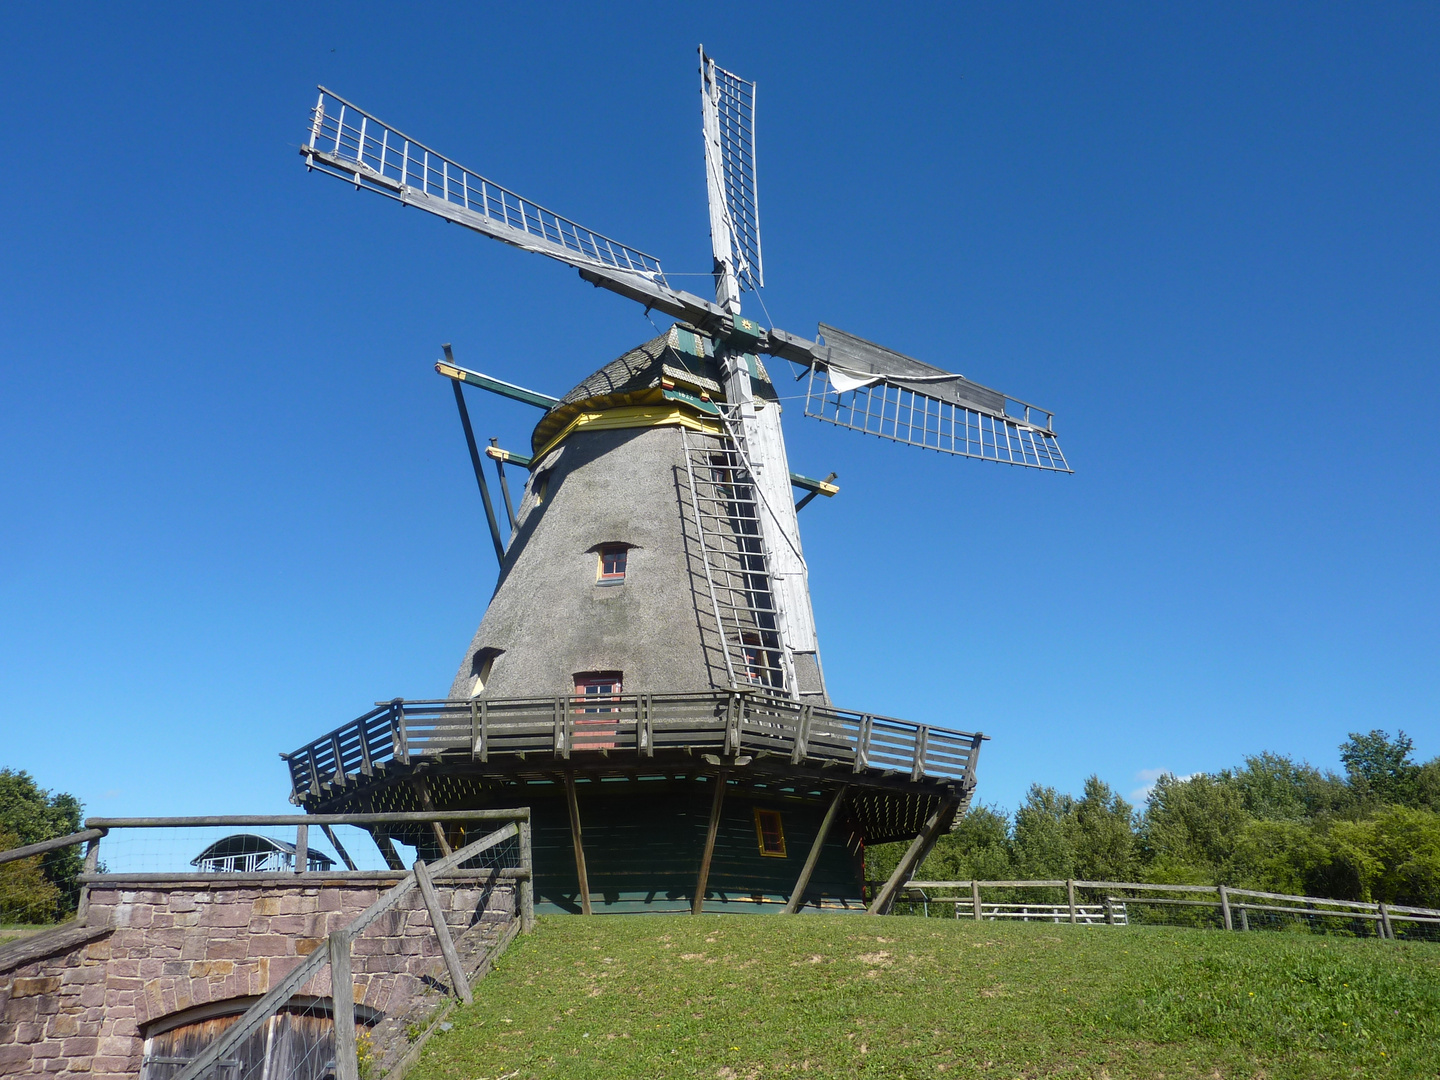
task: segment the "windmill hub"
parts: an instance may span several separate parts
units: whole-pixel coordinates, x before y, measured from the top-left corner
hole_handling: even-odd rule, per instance
[[[1067,473],[1050,412],[823,324],[812,341],[742,316],[740,294],[763,286],[754,138],[755,85],[719,68],[701,49],[702,119],[716,300],[671,288],[657,259],[533,203],[452,161],[322,88],[303,155],[307,166],[578,269],[582,278],[680,320],[670,330],[630,350],[558,398],[458,365],[448,344],[436,369],[452,386],[500,568],[498,585],[444,700],[392,700],[287,756],[294,802],[316,812],[530,805],[534,819],[536,899],[562,910],[700,908],[795,909],[808,905],[880,911],[973,794],[981,735],[842,709],[825,688],[797,511],[835,485],[791,473],[767,355],[799,366],[807,382],[804,415],[939,452]],[[462,390],[466,384],[542,409],[527,454],[490,444],[509,530],[502,531]],[[864,885],[863,847],[900,838],[914,840],[889,881],[871,896]],[[431,858],[453,839],[422,831],[375,838],[390,860],[398,838]],[[516,506],[505,465],[528,470]]]

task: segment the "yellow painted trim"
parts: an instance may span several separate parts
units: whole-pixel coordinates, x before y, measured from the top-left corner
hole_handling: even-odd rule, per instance
[[[667,404],[661,405],[635,405],[599,410],[581,411],[541,448],[533,456],[537,462],[572,433],[582,428],[601,430],[666,426],[682,426],[691,430],[713,434],[721,434],[721,424],[699,418],[687,410]]]

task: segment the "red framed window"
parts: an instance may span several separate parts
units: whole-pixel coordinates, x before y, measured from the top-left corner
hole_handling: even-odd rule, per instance
[[[618,701],[618,695],[623,694],[622,672],[588,672],[575,675],[575,697],[584,699],[584,707],[580,711],[589,712],[614,711],[611,709],[602,707],[601,702]]]
[[[599,550],[599,560],[597,582],[601,584],[620,584],[625,580],[628,558],[628,547],[624,545],[604,545]]]
[[[574,723],[574,735],[573,748],[577,750],[616,748],[614,721],[608,721],[592,715],[618,712],[617,702],[623,691],[622,672],[581,672],[575,675],[575,714],[586,714],[586,719],[577,719]]]

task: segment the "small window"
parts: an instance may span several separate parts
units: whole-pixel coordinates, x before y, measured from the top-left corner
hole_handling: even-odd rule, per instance
[[[543,504],[547,498],[552,469],[546,469],[535,477],[532,482],[531,489],[534,495],[536,505]]]
[[[471,697],[479,695],[484,689],[489,680],[495,660],[504,651],[499,649],[486,647],[478,650],[472,656],[471,672],[472,682],[470,692]]]
[[[626,574],[629,548],[625,545],[605,545],[599,548],[598,557],[597,585],[616,585],[623,584]]]
[[[781,814],[778,811],[756,808],[754,815],[760,854],[769,857],[787,857]]]
[[[618,701],[618,697],[623,691],[621,672],[586,672],[576,674],[574,680],[576,698],[584,701],[577,701],[577,705],[581,705],[580,712],[606,712],[615,711],[608,703]]]

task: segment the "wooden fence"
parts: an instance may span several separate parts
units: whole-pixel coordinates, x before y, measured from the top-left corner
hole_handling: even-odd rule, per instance
[[[500,758],[570,760],[576,756],[629,754],[643,760],[668,751],[702,751],[728,756],[745,752],[780,756],[794,763],[845,764],[856,773],[871,769],[907,775],[914,780],[933,778],[973,783],[979,747],[987,736],[928,726],[882,716],[808,704],[760,692],[724,691],[677,694],[621,694],[598,703],[594,697],[570,696],[535,698],[407,701],[396,698],[285,757],[296,802],[378,775],[388,761],[406,765],[420,758],[459,755],[484,764]]]
[[[1313,923],[1318,919],[1342,919],[1373,925],[1377,938],[1396,939],[1396,925],[1417,928],[1440,925],[1440,909],[1272,893],[1222,886],[1096,881],[1074,879],[925,881],[912,879],[899,889],[899,899],[921,904],[928,915],[930,905],[953,907],[955,917],[982,920],[1021,918],[1076,924],[1130,925],[1130,908],[1156,907],[1197,909],[1217,912],[1225,930],[1250,930],[1250,912],[1301,918]],[[1066,890],[1064,903],[985,903],[982,890]],[[1099,904],[1082,904],[1077,894],[1081,890],[1099,895]]]

